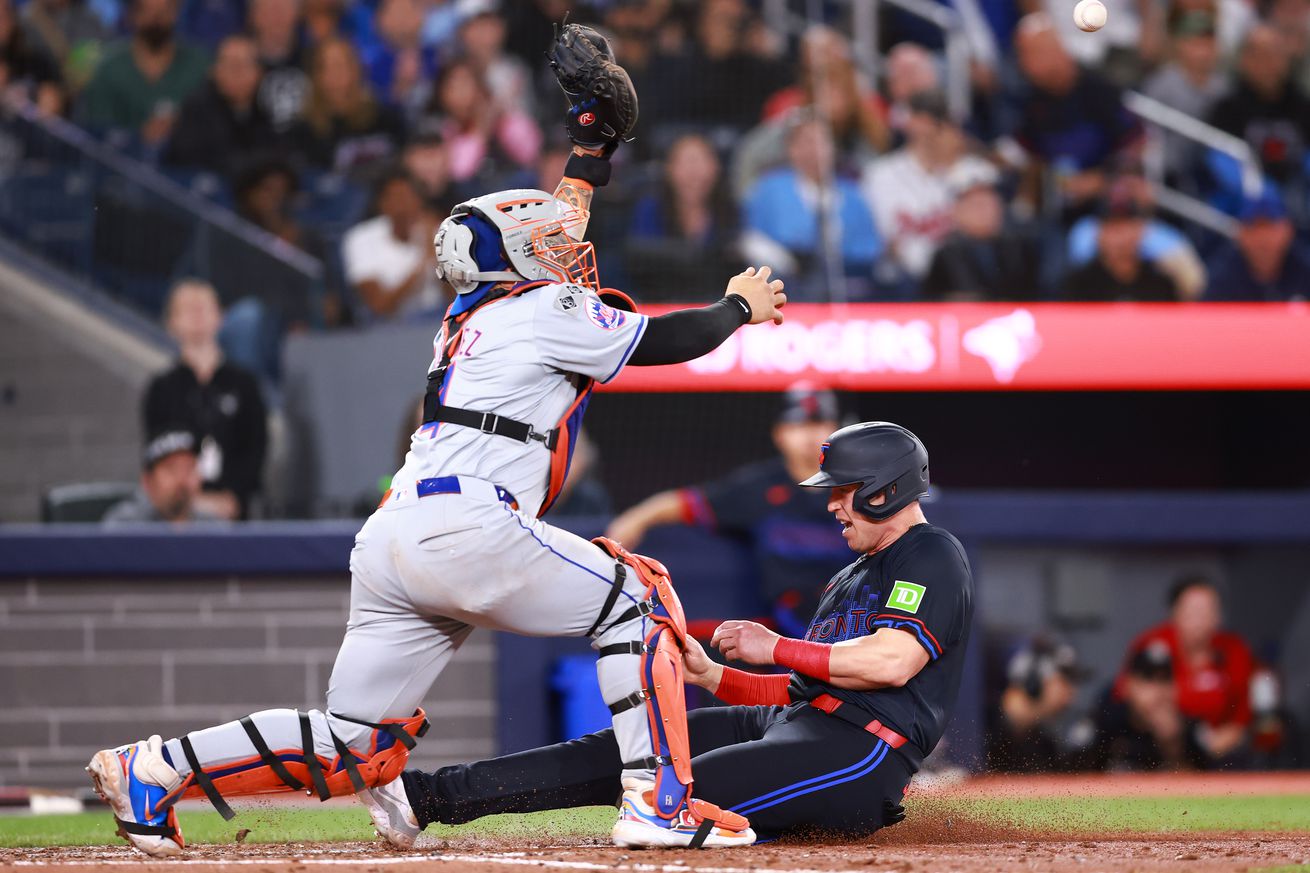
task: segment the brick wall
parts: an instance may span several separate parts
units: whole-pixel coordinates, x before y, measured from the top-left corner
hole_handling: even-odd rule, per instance
[[[86,787],[85,763],[96,750],[158,733],[168,737],[273,707],[323,708],[323,695],[346,621],[349,584],[345,575],[298,579],[257,578],[119,580],[59,579],[24,580],[0,579],[0,786]],[[410,758],[417,766],[430,767],[488,756],[496,752],[494,636],[478,632],[460,649],[423,704],[434,724]]]

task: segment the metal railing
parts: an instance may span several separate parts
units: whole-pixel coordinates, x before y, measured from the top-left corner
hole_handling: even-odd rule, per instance
[[[1263,174],[1259,161],[1245,140],[1211,125],[1195,117],[1139,92],[1127,91],[1123,96],[1124,107],[1148,123],[1148,139],[1144,157],[1145,174],[1156,188],[1156,202],[1160,207],[1196,224],[1231,238],[1236,235],[1238,223],[1234,218],[1200,199],[1168,185],[1165,180],[1167,167],[1164,140],[1160,131],[1167,131],[1191,142],[1217,151],[1233,159],[1240,167],[1242,191],[1245,197],[1257,197],[1263,186]]]
[[[148,165],[121,153],[64,119],[39,116],[29,109],[0,117],[0,229],[40,257],[150,314],[157,311],[171,281],[188,274],[212,281],[226,304],[253,295],[276,311],[293,319],[309,312],[326,276],[323,263]]]

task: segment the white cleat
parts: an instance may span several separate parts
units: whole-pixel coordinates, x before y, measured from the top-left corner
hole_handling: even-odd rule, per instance
[[[397,778],[385,785],[360,791],[355,795],[367,808],[379,836],[394,848],[407,850],[412,849],[422,831],[407,796],[402,780]]]
[[[137,849],[152,857],[163,858],[180,855],[185,845],[172,804],[163,802],[181,786],[182,780],[177,772],[163,757],[161,736],[155,735],[146,740],[114,749],[101,750],[93,757],[86,768],[100,797],[108,803],[118,824],[118,833]]]
[[[690,798],[684,803],[676,818],[669,820],[659,817],[653,805],[653,781],[628,778],[622,781],[624,791],[620,805],[620,815],[612,831],[614,845],[630,848],[707,848],[749,846],[755,842],[756,836],[745,818],[701,800]]]

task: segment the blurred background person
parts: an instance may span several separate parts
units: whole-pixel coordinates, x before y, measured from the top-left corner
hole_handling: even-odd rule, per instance
[[[1260,196],[1246,200],[1238,216],[1241,223],[1236,240],[1218,247],[1212,256],[1206,299],[1220,301],[1269,301],[1310,299],[1310,250],[1298,237],[1279,192],[1270,185]]]
[[[536,105],[531,71],[521,59],[505,51],[507,25],[499,4],[493,0],[476,0],[470,2],[455,4],[464,8],[467,12],[459,28],[457,38],[462,57],[471,63],[498,106],[535,115]]]
[[[941,90],[941,81],[937,63],[931,52],[919,44],[911,42],[902,42],[891,49],[887,56],[885,76],[885,88],[887,97],[889,122],[897,137],[895,146],[903,142],[905,127],[910,113],[909,100],[914,95],[923,92]]]
[[[1080,68],[1064,47],[1048,15],[1034,12],[1021,20],[1015,31],[1014,44],[1018,65],[1027,86],[1020,97],[1018,126],[1013,137],[1022,150],[1017,162],[1027,167],[1020,196],[1033,211],[1041,201],[1041,178],[1044,171],[1054,172],[1063,211],[1071,216],[1093,209],[1106,188],[1106,167],[1112,160],[1139,145],[1141,128],[1135,117],[1123,106],[1121,91],[1092,70]]]
[[[352,42],[332,35],[317,44],[311,58],[311,91],[302,119],[291,132],[291,141],[294,152],[306,165],[314,169],[345,173],[390,157],[397,152],[404,140],[404,123],[399,113],[378,101],[363,76],[358,54]]]
[[[952,231],[937,248],[920,287],[919,297],[924,300],[987,301],[1035,300],[1042,296],[1040,277],[1041,251],[1037,239],[1012,227],[1007,219],[1004,201],[996,187],[998,172],[985,162],[981,165],[967,165],[958,168],[947,177],[946,182],[954,201]]]
[[[893,152],[868,164],[861,182],[861,189],[891,260],[916,282],[923,277],[940,242],[952,230],[954,195],[948,181],[953,172],[985,173],[991,166],[982,158],[968,153],[969,143],[960,127],[950,119],[945,93],[929,89],[909,97],[904,129],[905,145]]]
[[[436,83],[431,100],[425,112],[424,123],[432,123],[445,141],[448,152],[451,177],[467,191],[481,193],[483,187],[502,175],[516,170],[527,171],[542,147],[543,135],[535,121],[520,109],[498,105],[472,62],[456,58],[444,66]]]
[[[637,549],[651,528],[681,522],[736,537],[748,545],[753,553],[760,595],[773,606],[773,617],[781,634],[803,635],[825,585],[849,560],[849,550],[827,509],[828,495],[796,485],[818,469],[819,447],[839,425],[840,414],[836,395],[803,382],[786,392],[771,435],[778,455],[768,460],[744,466],[713,482],[657,493],[626,510],[613,520],[605,534],[632,550]]]
[[[1196,118],[1207,118],[1214,104],[1226,93],[1227,83],[1219,64],[1221,60],[1216,39],[1216,17],[1211,11],[1200,9],[1189,9],[1178,3],[1170,8],[1168,23],[1168,60],[1144,81],[1141,89],[1144,94]],[[1196,143],[1171,131],[1160,130],[1165,142],[1165,161],[1168,177],[1177,184],[1188,184],[1196,172],[1201,150]]]
[[[78,99],[77,116],[80,122],[94,131],[113,133],[115,140],[120,141],[133,137],[149,148],[161,147],[171,133],[181,104],[204,85],[209,65],[205,52],[177,38],[179,0],[131,0],[126,10],[131,30],[130,39],[108,51]]]
[[[1310,141],[1310,100],[1292,78],[1291,57],[1287,42],[1277,30],[1267,24],[1256,24],[1246,34],[1235,71],[1236,75],[1227,95],[1214,105],[1208,120],[1213,125],[1246,141],[1259,161],[1264,172],[1281,185],[1295,185],[1300,191],[1304,181],[1307,145]],[[1234,180],[1222,173],[1219,181],[1222,188],[1235,189]]]
[[[310,80],[305,68],[307,51],[301,28],[301,0],[248,0],[247,27],[255,46],[263,74],[260,80],[258,101],[279,134],[287,133],[303,112],[310,90]]]
[[[1118,677],[1103,699],[1097,718],[1097,733],[1093,758],[1095,768],[1109,771],[1166,769],[1177,770],[1188,765],[1186,726],[1178,707],[1178,692],[1174,680],[1172,656],[1168,645],[1158,640],[1130,652]]]
[[[363,62],[374,91],[382,101],[398,110],[407,119],[415,117],[430,97],[432,80],[437,70],[436,51],[422,44],[421,29],[425,4],[417,0],[381,0],[376,7],[374,26],[378,39],[371,44]]]
[[[1219,592],[1212,581],[1201,575],[1186,575],[1174,583],[1168,595],[1169,619],[1143,632],[1130,644],[1126,661],[1130,668],[1115,682],[1114,698],[1126,702],[1130,711],[1154,728],[1166,763],[1184,763],[1209,769],[1238,761],[1244,754],[1251,719],[1251,681],[1256,663],[1249,647],[1242,637],[1222,629],[1223,615]],[[1157,688],[1135,688],[1132,665],[1139,660],[1150,661],[1161,671],[1167,665],[1172,694],[1157,693]]]
[[[111,507],[101,521],[110,526],[127,524],[164,522],[181,525],[193,522],[219,521],[225,517],[211,511],[200,499],[201,485],[195,436],[186,430],[166,430],[155,435],[147,443],[143,452],[143,467],[137,492],[131,497]]]
[[[89,80],[103,53],[104,44],[110,39],[110,28],[86,0],[30,0],[20,8],[21,26],[27,44],[33,49],[44,53],[56,62],[70,94],[76,94]]]
[[[1006,685],[1000,700],[997,724],[988,750],[987,761],[988,768],[1009,772],[1054,772],[1079,769],[1081,751],[1091,742],[1093,729],[1090,721],[1074,708],[1079,684],[1089,673],[1079,662],[1076,649],[1045,632],[1026,641],[1011,657],[1006,667]]]
[[[271,119],[256,99],[262,73],[254,41],[245,35],[235,34],[223,39],[218,45],[209,81],[183,104],[162,158],[163,163],[191,170],[205,170],[231,178],[238,161],[249,160],[250,156],[276,150],[279,140]]]
[[[1062,282],[1064,299],[1072,301],[1168,301],[1181,299],[1182,293],[1177,282],[1143,257],[1141,249],[1147,225],[1144,209],[1130,193],[1120,191],[1107,198],[1101,209],[1096,237],[1096,255],[1089,261],[1068,271]]]
[[[824,231],[833,235],[842,277],[856,294],[869,294],[874,266],[883,249],[873,218],[854,181],[834,176],[834,145],[825,123],[811,115],[795,118],[788,135],[788,165],[761,176],[747,196],[743,208],[743,253],[747,261],[773,264],[787,282],[789,299],[802,302],[828,299],[829,295],[843,295],[847,289],[833,289],[824,274]]]
[[[44,46],[33,44],[20,25],[12,0],[0,0],[0,103],[9,106],[32,106],[42,113],[54,116],[63,112],[67,97],[58,63]]]
[[[738,213],[725,184],[720,159],[708,140],[697,134],[685,134],[674,141],[667,150],[658,187],[636,201],[632,209],[625,245],[626,272],[641,299],[691,301],[713,298],[714,291],[705,277],[734,274],[743,268],[736,247],[740,231]]]
[[[155,434],[181,425],[195,437],[201,490],[193,503],[213,515],[230,520],[247,517],[254,497],[261,489],[267,442],[266,408],[254,375],[225,360],[218,340],[223,318],[216,291],[206,282],[190,279],[178,282],[171,291],[165,310],[165,327],[178,346],[179,359],[173,368],[155,377],[148,386],[143,403],[144,432]]]
[[[426,210],[417,184],[403,167],[391,167],[376,183],[374,205],[375,215],[347,231],[342,243],[342,255],[345,276],[368,314],[378,320],[397,319],[439,314],[447,301],[436,275],[432,240],[436,229],[435,217]]]
[[[455,200],[451,190],[452,181],[449,151],[435,124],[421,125],[408,140],[401,156],[401,162],[416,184],[427,208],[443,214],[448,204]]]

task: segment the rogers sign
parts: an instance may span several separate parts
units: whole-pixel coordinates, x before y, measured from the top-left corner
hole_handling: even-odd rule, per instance
[[[813,378],[847,390],[1149,390],[1227,388],[1310,388],[1310,308],[1303,304],[1040,304],[915,304],[789,305],[783,325],[764,324],[742,328],[711,353],[683,365],[625,368],[609,390],[648,391],[782,390],[798,379]],[[642,313],[656,316],[675,307],[643,307]]]

